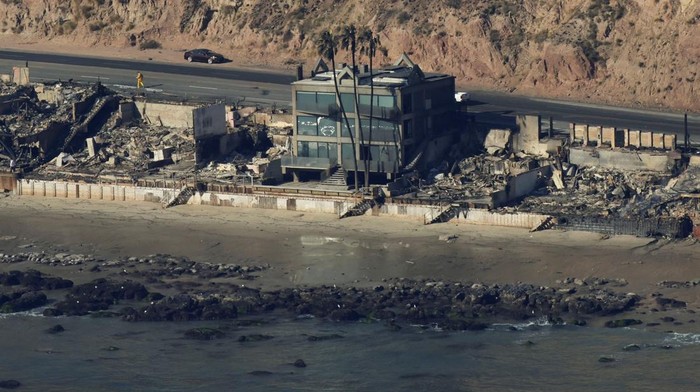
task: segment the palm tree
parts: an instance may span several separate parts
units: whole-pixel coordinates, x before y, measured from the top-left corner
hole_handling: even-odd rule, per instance
[[[339,103],[340,111],[345,122],[347,128],[349,132],[352,146],[354,170],[354,186],[356,191],[358,188],[358,179],[356,149],[353,133],[340,95],[336,71],[335,55],[336,55],[338,47],[338,39],[329,31],[324,31],[319,37],[316,42],[317,51],[320,56],[329,60],[332,68],[334,85],[336,94],[336,98]]]
[[[356,59],[358,39],[358,32],[356,26],[353,24],[342,26],[339,37],[341,50],[350,50],[353,76],[353,88],[354,102],[356,110],[356,114],[361,120],[358,97],[357,86],[357,64]],[[368,155],[366,153],[362,156],[365,175],[365,187],[368,187],[369,162]],[[360,138],[360,144],[364,150],[365,147],[364,142],[364,135],[362,122],[360,119],[358,131]]]
[[[369,60],[370,82],[370,103],[369,122],[368,145],[371,146],[372,140],[372,124],[374,101],[373,64],[373,59],[376,55],[377,48],[381,45],[379,35],[375,35],[369,28],[365,27],[360,32],[358,40],[361,46],[360,49],[360,53],[368,56]],[[369,160],[365,160],[365,187],[369,187]]]

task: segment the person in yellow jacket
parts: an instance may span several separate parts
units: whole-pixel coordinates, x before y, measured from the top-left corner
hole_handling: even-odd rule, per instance
[[[138,72],[136,77],[137,83],[137,88],[142,88],[144,87],[143,80],[143,76],[141,72]]]

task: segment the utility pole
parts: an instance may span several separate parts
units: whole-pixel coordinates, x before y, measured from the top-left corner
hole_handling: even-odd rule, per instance
[[[690,137],[688,129],[688,116],[686,112],[684,115],[684,137],[685,151],[689,153],[690,145]]]
[[[553,118],[551,115],[549,118],[549,123],[548,138],[550,139],[552,138],[553,130]]]

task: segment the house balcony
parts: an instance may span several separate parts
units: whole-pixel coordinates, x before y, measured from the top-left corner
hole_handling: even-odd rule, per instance
[[[286,155],[281,157],[281,164],[283,168],[288,169],[319,170],[320,171],[329,170],[337,165],[337,159],[333,158],[323,158],[301,157]]]

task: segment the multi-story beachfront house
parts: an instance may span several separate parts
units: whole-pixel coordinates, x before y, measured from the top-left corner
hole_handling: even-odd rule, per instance
[[[292,82],[293,113],[295,122],[292,140],[292,155],[283,158],[282,165],[284,173],[292,173],[295,179],[323,180],[341,166],[348,174],[355,170],[353,154],[357,154],[357,172],[364,173],[364,160],[368,158],[371,177],[382,173],[388,179],[394,178],[417,158],[425,144],[435,135],[444,130],[455,107],[454,95],[455,78],[451,75],[424,72],[404,54],[394,65],[371,71],[366,67],[361,72],[346,66],[332,71],[320,60],[310,77]],[[340,100],[351,125],[348,130],[340,109]],[[369,120],[371,103],[373,139],[369,140]],[[332,72],[337,74],[339,98],[336,94]],[[357,106],[354,97],[353,78],[357,84]],[[372,98],[370,81],[373,81],[374,94]],[[352,145],[350,131],[354,136],[355,149]],[[360,123],[364,131],[360,135]]]

